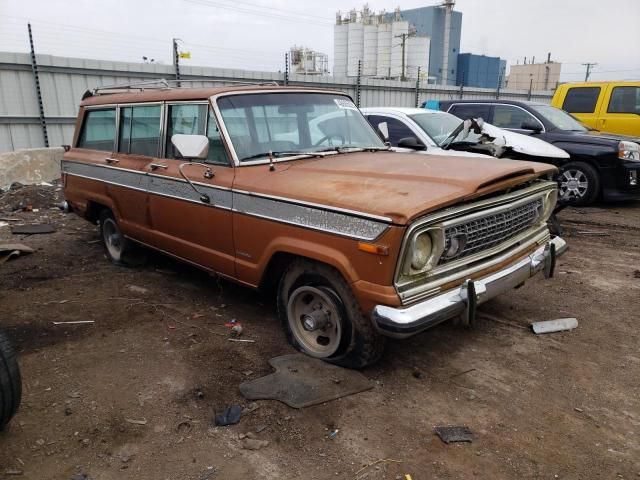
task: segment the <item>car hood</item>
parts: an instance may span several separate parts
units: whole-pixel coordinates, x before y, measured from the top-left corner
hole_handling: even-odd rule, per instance
[[[289,199],[294,202],[305,202],[386,217],[396,224],[403,225],[420,216],[439,209],[508,188],[556,170],[552,165],[531,162],[494,159],[490,163],[483,158],[420,155],[381,151],[345,153],[316,158],[276,162],[271,170],[266,164],[238,167],[233,189]]]
[[[534,156],[550,158],[569,158],[570,156],[567,152],[545,141],[522,134],[505,130],[487,123],[482,124],[482,133],[494,139],[493,143],[500,145],[504,142],[504,147],[510,148],[514,151],[523,154]]]

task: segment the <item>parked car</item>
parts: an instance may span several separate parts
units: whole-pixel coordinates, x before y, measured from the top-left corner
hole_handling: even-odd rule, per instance
[[[20,404],[22,388],[21,377],[16,354],[10,343],[8,338],[4,332],[0,331],[0,431],[4,428],[16,413]]]
[[[348,96],[340,92],[289,87],[237,86],[199,89],[162,88],[109,94],[110,90],[95,90],[81,102],[73,142],[61,161],[64,192],[70,210],[99,225],[107,256],[115,263],[126,263],[128,250],[135,244],[146,245],[243,285],[274,291],[279,315],[290,343],[307,354],[347,367],[362,367],[376,361],[382,354],[386,336],[408,337],[455,316],[473,324],[477,305],[515,286],[541,271],[551,277],[556,258],[567,246],[560,237],[551,238],[546,222],[556,203],[555,167],[542,163],[433,156],[426,161],[423,156],[390,152]],[[324,115],[316,130],[309,124]]]
[[[500,129],[485,122],[464,125],[461,119],[446,112],[421,108],[381,107],[369,107],[360,109],[374,128],[385,130],[390,146],[417,150],[427,154],[444,155],[461,155],[470,154],[476,156],[519,159],[546,162],[550,159],[560,160],[570,158],[566,152],[543,141],[524,135]]]
[[[525,134],[544,140],[568,152],[570,156],[570,162],[553,163],[560,168],[560,196],[575,205],[587,205],[599,198],[609,201],[635,199],[640,199],[640,139],[612,134],[601,133],[587,127],[563,110],[542,103],[504,100],[453,100],[439,102],[441,110],[446,111],[464,119],[471,118],[482,118],[495,126]]]
[[[640,81],[610,81],[608,82],[588,82],[566,83],[558,86],[551,101],[551,105],[570,113],[587,126],[601,131],[636,137],[640,137]]]

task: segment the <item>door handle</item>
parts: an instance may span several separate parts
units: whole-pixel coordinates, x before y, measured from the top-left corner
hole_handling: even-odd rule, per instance
[[[118,163],[119,161],[119,159],[108,157],[104,159],[104,161],[110,164],[113,163]]]
[[[154,163],[152,163],[148,166],[152,169],[150,170],[155,170],[159,168],[166,169],[169,167],[166,165]]]

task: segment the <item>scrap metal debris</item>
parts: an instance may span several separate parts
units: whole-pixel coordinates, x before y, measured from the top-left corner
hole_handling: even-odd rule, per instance
[[[19,225],[11,226],[11,230],[13,234],[45,234],[54,233],[56,230],[54,226],[49,224],[27,224],[23,225]]]
[[[84,320],[80,321],[60,321],[56,322],[56,321],[52,322],[54,326],[55,325],[80,325],[89,324],[93,324],[96,322],[93,320]]]
[[[143,418],[144,419],[137,420],[139,419],[135,419],[125,418],[125,421],[132,424],[139,425],[145,425],[147,424],[147,420]]]
[[[467,442],[471,443],[473,440],[473,434],[469,428],[465,426],[438,426],[434,428],[435,433],[446,443],[459,442]]]
[[[236,424],[239,422],[242,414],[242,407],[239,405],[232,405],[224,409],[221,413],[215,415],[214,421],[216,426],[226,426]]]
[[[531,326],[535,334],[539,334],[552,333],[562,331],[572,330],[578,327],[578,322],[576,318],[561,318],[561,319],[537,322],[532,323]]]
[[[22,244],[0,244],[0,265],[6,262],[12,258],[20,255],[25,254],[33,253],[35,251],[32,248]]]

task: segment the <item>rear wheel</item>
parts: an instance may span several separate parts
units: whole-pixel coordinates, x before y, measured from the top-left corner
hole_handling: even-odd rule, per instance
[[[145,262],[144,254],[141,249],[124,236],[113,214],[110,210],[106,209],[101,212],[99,219],[100,223],[100,234],[103,241],[105,252],[110,261],[117,265],[134,266],[140,265]]]
[[[568,204],[578,206],[592,204],[596,199],[600,190],[600,178],[598,172],[589,164],[582,162],[570,162],[563,166],[559,175],[559,194],[561,199]]]
[[[290,343],[300,351],[314,357],[349,368],[361,368],[374,363],[380,358],[384,349],[385,339],[375,331],[370,320],[364,316],[349,286],[341,275],[332,267],[307,260],[302,259],[293,261],[281,279],[278,290],[278,313]]]
[[[2,430],[15,414],[20,404],[22,388],[21,377],[15,352],[11,346],[7,337],[4,333],[0,332],[0,430]]]

